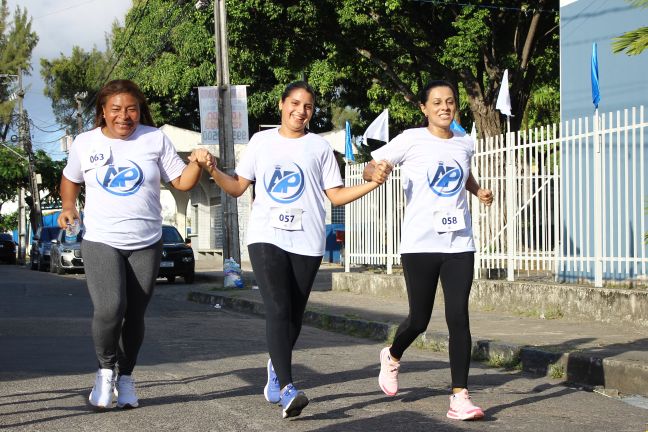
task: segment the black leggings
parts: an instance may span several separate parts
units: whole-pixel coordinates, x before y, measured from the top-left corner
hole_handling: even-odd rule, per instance
[[[269,353],[281,387],[293,382],[292,373],[292,350],[301,331],[303,316],[313,283],[322,260],[322,256],[305,256],[288,252],[274,245],[265,243],[255,243],[248,246],[249,254],[255,277],[260,289],[265,308],[266,324],[266,334]]]
[[[445,306],[445,315],[449,333],[449,353],[452,383],[452,388],[466,388],[470,363],[472,343],[469,325],[468,301],[473,277],[474,252],[462,253],[408,253],[401,256],[408,294],[409,308],[409,315],[398,327],[390,352],[395,358],[401,358],[404,352],[418,336],[426,330],[430,320],[438,282],[440,277],[444,294]]]

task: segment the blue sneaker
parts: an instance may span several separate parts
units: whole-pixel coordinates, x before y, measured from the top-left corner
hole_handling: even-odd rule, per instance
[[[278,403],[281,399],[281,391],[279,382],[276,374],[272,365],[271,359],[269,359],[267,363],[267,382],[264,388],[264,393],[265,399],[269,402],[274,403]]]
[[[292,384],[288,384],[283,391],[281,395],[281,402],[283,418],[295,417],[299,415],[303,409],[308,405],[309,401],[304,392],[296,389]]]

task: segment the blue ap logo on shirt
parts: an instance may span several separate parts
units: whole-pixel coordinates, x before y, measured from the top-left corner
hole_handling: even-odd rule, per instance
[[[453,159],[453,163],[446,164],[446,163],[440,161],[437,167],[428,169],[428,185],[433,192],[439,196],[444,197],[448,197],[456,195],[462,188],[464,173],[459,163]]]
[[[267,192],[272,199],[279,203],[285,204],[294,202],[301,197],[305,189],[305,182],[303,170],[296,164],[292,163],[284,165],[276,165],[274,170],[265,174],[264,179],[264,185]]]
[[[112,164],[106,165],[97,170],[96,177],[98,183],[109,193],[120,196],[126,196],[131,195],[137,192],[144,181],[144,175],[141,167],[131,160],[122,161],[117,164]]]

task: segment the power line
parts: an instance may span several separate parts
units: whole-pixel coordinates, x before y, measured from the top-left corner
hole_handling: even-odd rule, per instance
[[[459,2],[455,2],[440,0],[414,0],[423,3],[427,3],[436,6],[452,6],[471,7],[495,10],[530,13],[539,13],[558,14],[560,10],[554,9],[544,9],[531,7],[527,8],[513,7],[489,4],[475,4]]]
[[[151,59],[163,51],[164,45],[168,42],[168,38],[171,33],[182,19],[186,17],[189,11],[188,9],[185,9],[183,13],[179,15],[176,19],[168,28],[166,32],[160,38],[160,43],[148,56],[145,60],[140,63],[141,66],[147,65]],[[126,50],[127,46],[130,41],[130,37],[120,55],[120,56],[115,63],[111,69],[109,75],[113,71],[119,61]],[[84,111],[85,115],[96,101],[97,95],[100,93],[98,92],[93,95],[92,100],[88,105]],[[181,3],[175,3],[175,6],[181,6]],[[171,14],[170,10],[167,14]]]
[[[47,130],[38,126],[30,118],[30,124],[35,128],[40,131],[44,133],[55,133],[64,130],[68,128],[68,126],[64,126],[57,128],[59,129],[51,130]],[[52,126],[56,126],[56,124],[54,125],[50,125]]]
[[[161,37],[160,42],[157,49],[151,52],[147,58],[141,63],[142,68],[137,70],[142,70],[143,67],[146,66],[153,57],[162,52],[164,46],[168,41],[169,35],[182,20],[186,17],[189,11],[186,8],[182,14],[178,16],[174,23],[169,27],[165,34]]]
[[[140,12],[136,19],[132,21],[133,23],[132,29],[126,40],[121,51],[118,55],[116,61],[112,65],[107,73],[100,80],[98,87],[102,87],[110,76],[121,59],[138,27],[141,20],[144,16],[150,0],[146,0],[146,2],[140,10]],[[97,97],[98,91],[93,94],[93,95],[82,114],[86,115],[92,107]],[[115,56],[116,51],[112,50],[111,56],[107,63],[110,64]],[[128,25],[126,25],[124,31],[128,31]]]
[[[38,17],[32,19],[36,20],[52,15],[72,9],[81,6],[98,1],[96,0],[91,0],[80,3],[55,11],[49,13]]]

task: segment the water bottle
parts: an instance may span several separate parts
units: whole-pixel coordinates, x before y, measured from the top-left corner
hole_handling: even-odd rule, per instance
[[[80,230],[80,224],[78,219],[75,219],[73,224],[68,223],[66,228],[65,231],[65,235],[64,239],[65,243],[75,243],[77,240],[77,235],[79,234]]]

